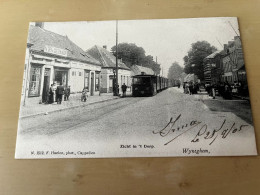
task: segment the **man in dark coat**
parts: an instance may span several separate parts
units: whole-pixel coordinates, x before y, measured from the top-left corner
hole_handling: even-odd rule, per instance
[[[64,101],[69,100],[70,92],[70,86],[69,86],[65,89],[64,94]]]
[[[124,82],[122,86],[121,86],[123,94],[122,97],[126,97],[126,91],[127,87]]]
[[[64,87],[61,85],[59,85],[56,90],[57,100],[57,104],[61,104],[62,100],[62,97],[64,93]]]

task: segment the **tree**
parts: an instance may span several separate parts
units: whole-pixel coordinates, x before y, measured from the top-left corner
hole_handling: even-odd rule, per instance
[[[183,68],[180,66],[178,62],[174,62],[169,69],[168,74],[168,79],[173,80],[177,80],[181,78],[183,72]]]
[[[160,64],[158,64],[154,61],[152,56],[150,55],[145,56],[145,50],[141,47],[139,47],[132,43],[121,43],[119,44],[118,45],[118,58],[123,60],[122,61],[129,67],[130,67],[133,65],[141,65],[145,67],[151,68],[155,73],[155,74],[159,74],[160,72]],[[114,46],[111,48],[111,52],[115,55],[116,55],[116,46]]]
[[[135,64],[140,64],[140,60],[141,62],[145,56],[145,52],[143,48],[141,47],[139,47],[132,43],[119,43],[118,46],[118,58],[121,59],[122,59],[123,63],[130,67]],[[112,52],[115,56],[116,54],[116,46],[113,46],[111,49]]]
[[[183,58],[185,67],[184,68],[185,73],[189,74],[191,73],[195,73],[193,74],[197,75],[200,80],[204,80],[204,76],[203,59],[214,52],[217,51],[216,47],[212,46],[206,41],[198,41],[195,43],[191,44],[191,48],[186,56]]]

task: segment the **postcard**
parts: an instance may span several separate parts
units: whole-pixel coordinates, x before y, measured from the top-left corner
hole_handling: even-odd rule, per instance
[[[257,155],[255,136],[249,95],[245,62],[243,56],[243,50],[237,17],[217,17],[212,18],[133,20],[104,21],[58,22],[31,22],[29,26],[19,115],[15,159],[71,158],[158,157],[195,156],[230,156]]]

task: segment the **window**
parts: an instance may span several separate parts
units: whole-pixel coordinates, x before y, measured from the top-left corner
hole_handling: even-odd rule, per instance
[[[148,77],[137,77],[133,79],[134,84],[140,84],[145,85],[150,83],[150,78]]]
[[[84,82],[84,86],[87,90],[88,92],[89,90],[89,75],[90,71],[86,70],[85,69]]]
[[[100,83],[100,73],[99,72],[97,73],[96,71],[95,84],[95,91],[99,91]]]
[[[82,76],[82,72],[79,72],[79,76]]]
[[[29,96],[39,96],[40,94],[40,88],[41,72],[41,68],[42,67],[33,65],[31,66],[30,75],[29,92]]]

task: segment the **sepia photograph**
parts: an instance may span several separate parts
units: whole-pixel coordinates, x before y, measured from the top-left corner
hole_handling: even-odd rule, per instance
[[[237,17],[217,17],[211,18],[164,19],[100,21],[59,22],[30,22],[28,29],[28,34],[25,57],[23,82],[21,86],[21,97],[16,146],[15,159],[69,158],[102,158],[147,157],[206,156],[234,156],[257,155],[254,127],[251,110],[248,82],[238,21]]]

